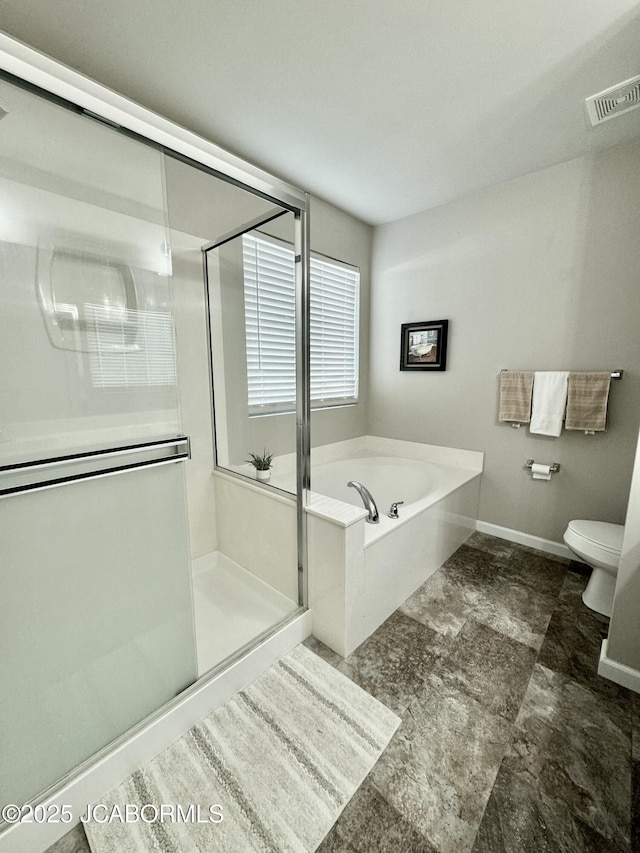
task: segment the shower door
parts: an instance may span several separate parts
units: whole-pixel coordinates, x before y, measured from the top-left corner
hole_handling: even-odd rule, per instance
[[[181,432],[170,287],[171,255],[167,236],[162,153],[82,114],[0,78],[0,556],[3,574],[0,601],[0,803],[27,803],[193,682],[197,676],[182,463],[189,457],[189,441]]]

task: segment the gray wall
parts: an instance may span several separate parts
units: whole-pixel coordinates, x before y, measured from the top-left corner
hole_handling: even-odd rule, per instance
[[[378,435],[485,451],[485,472],[481,488],[480,519],[559,542],[570,518],[588,517],[615,522],[624,522],[640,413],[640,240],[640,141],[581,158],[493,187],[456,202],[375,229],[372,282],[369,432]],[[504,369],[625,369],[623,381],[612,383],[608,430],[592,437],[565,431],[559,439],[530,435],[526,428],[514,429],[497,421],[499,370]],[[400,323],[449,318],[450,322],[448,370],[441,372],[399,372]],[[533,480],[523,467],[527,457],[542,463],[560,462],[563,470],[549,482]]]

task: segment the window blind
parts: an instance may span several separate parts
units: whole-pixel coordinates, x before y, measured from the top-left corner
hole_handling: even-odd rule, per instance
[[[248,398],[250,415],[290,411],[295,408],[295,281],[294,252],[287,244],[255,235],[243,235],[243,250]],[[310,331],[311,401],[314,408],[355,403],[358,395],[358,349],[359,271],[354,267],[312,256],[310,266],[310,301],[311,327]]]

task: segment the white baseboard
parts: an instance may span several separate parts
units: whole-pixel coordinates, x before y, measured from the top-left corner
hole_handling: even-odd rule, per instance
[[[475,527],[477,531],[491,535],[519,544],[557,556],[569,559],[576,559],[567,546],[561,543],[539,537],[509,528],[478,520]]]
[[[277,660],[289,652],[311,633],[311,612],[306,611],[295,618],[258,646],[218,675],[195,685],[184,698],[100,757],[42,801],[46,814],[60,815],[62,805],[69,806],[74,819],[68,823],[15,823],[0,833],[0,853],[41,853],[70,830],[86,812],[86,805],[97,801],[129,775],[180,737],[196,723],[237,692],[243,689]]]
[[[608,657],[608,640],[604,639],[602,643],[600,657],[598,667],[598,674],[610,680],[635,692],[640,694],[640,671],[618,662]]]

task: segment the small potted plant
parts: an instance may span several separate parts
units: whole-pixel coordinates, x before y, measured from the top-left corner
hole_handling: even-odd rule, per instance
[[[253,453],[249,453],[250,458],[245,461],[249,463],[256,469],[256,479],[263,481],[269,480],[270,476],[270,470],[272,466],[273,454],[266,451],[266,448],[261,455]]]

